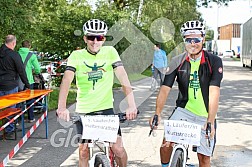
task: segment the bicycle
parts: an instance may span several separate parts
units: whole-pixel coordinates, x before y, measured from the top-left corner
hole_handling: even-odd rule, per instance
[[[89,140],[88,146],[89,150],[89,167],[118,167],[115,156],[110,146],[109,145],[110,143],[106,141],[96,140]],[[124,123],[127,119],[126,118],[126,114],[124,113],[118,113],[118,114],[119,120],[120,123]],[[81,119],[80,116],[72,116],[71,119],[72,122],[75,123]],[[139,111],[136,113],[139,114]]]
[[[187,164],[186,165],[188,158],[189,160],[188,152],[189,144],[179,143],[174,143],[173,146],[173,150],[170,158],[170,162],[168,167],[193,167],[193,165]],[[208,143],[209,147],[211,146],[210,143],[211,125],[210,121],[209,123],[208,121],[206,129],[206,134],[208,139]],[[149,136],[150,136],[154,129],[154,127],[158,125],[158,115],[154,115],[152,122],[151,130],[150,131]]]

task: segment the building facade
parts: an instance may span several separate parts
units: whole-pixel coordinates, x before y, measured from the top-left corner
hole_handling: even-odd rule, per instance
[[[223,40],[231,40],[233,38],[240,38],[241,36],[241,32],[240,27],[241,29],[241,24],[229,24],[227,25],[223,25],[225,26],[218,27],[219,34],[218,39]]]
[[[240,53],[241,41],[241,24],[236,24],[232,23],[232,24],[225,25],[220,27],[218,27],[218,40],[229,40],[230,42],[229,50],[234,50],[236,54]]]

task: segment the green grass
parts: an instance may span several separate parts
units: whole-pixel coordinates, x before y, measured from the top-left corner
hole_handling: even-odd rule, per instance
[[[59,89],[54,89],[53,92],[51,92],[48,98],[48,105],[49,103],[48,107],[49,111],[57,109],[58,105],[58,101]],[[68,96],[67,101],[67,105],[74,104],[72,103],[76,102],[77,93],[76,90],[70,90]]]
[[[151,67],[148,68],[141,74],[149,77],[153,76],[152,75],[152,74]]]

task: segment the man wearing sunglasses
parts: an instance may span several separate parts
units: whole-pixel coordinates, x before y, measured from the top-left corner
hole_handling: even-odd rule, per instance
[[[205,27],[203,23],[197,20],[195,21],[188,21],[182,25],[181,30],[180,29],[184,42],[186,52],[172,58],[172,60],[169,65],[164,81],[157,98],[155,115],[158,115],[158,123],[160,123],[162,110],[175,80],[177,80],[179,92],[176,102],[176,107],[169,119],[172,120],[184,120],[201,125],[202,129],[200,142],[200,146],[195,147],[194,151],[197,151],[198,158],[200,167],[210,167],[210,156],[212,156],[215,143],[215,119],[218,107],[220,92],[220,85],[223,75],[223,67],[221,59],[203,50],[203,45],[205,38]],[[162,167],[168,167],[170,162],[170,157],[172,150],[172,143],[167,142],[164,138],[160,152]],[[209,139],[206,134],[206,127],[207,123],[211,123],[211,133]],[[149,122],[152,125],[153,116]]]
[[[108,28],[105,22],[97,19],[93,19],[86,22],[83,26],[84,35],[83,39],[87,46],[85,49],[76,50],[69,56],[65,73],[61,83],[59,97],[57,114],[59,118],[69,121],[69,113],[66,107],[66,100],[70,85],[74,78],[74,74],[76,77],[76,83],[78,90],[76,108],[75,112],[86,115],[114,115],[113,106],[113,93],[112,88],[114,80],[114,73],[121,84],[127,99],[128,107],[126,110],[126,118],[129,120],[136,119],[137,111],[132,89],[127,75],[118,53],[114,47],[110,46],[102,46],[106,39],[105,36]],[[120,127],[119,129],[116,143],[113,143],[111,148],[115,155],[117,162],[120,167],[127,167],[127,154],[123,146],[122,141]],[[88,167],[89,154],[86,141],[79,138],[79,167]],[[76,123],[78,135],[82,135],[83,127],[81,121]]]

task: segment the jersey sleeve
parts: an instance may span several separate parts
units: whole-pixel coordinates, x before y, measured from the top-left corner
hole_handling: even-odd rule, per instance
[[[67,61],[67,65],[65,70],[69,70],[75,72],[77,67],[76,59],[76,55],[75,52],[72,52],[70,56],[68,57]]]
[[[163,84],[164,85],[170,87],[171,89],[173,85],[176,77],[177,72],[176,71],[178,66],[176,61],[178,60],[174,58],[171,60],[171,63],[169,63],[165,76]]]
[[[162,85],[168,86],[168,87],[172,88],[173,85],[176,77],[176,70],[175,70],[171,72],[167,72],[165,76],[164,81]]]
[[[123,64],[117,51],[114,47],[111,47],[110,51],[111,57],[111,63],[113,68],[115,68],[119,66],[123,66]]]
[[[168,65],[168,66],[165,77],[163,84],[164,85],[172,88],[173,85],[177,75],[178,69],[182,64],[185,60],[186,56],[186,53],[183,53],[179,55],[172,58],[171,62]]]
[[[222,60],[220,58],[216,56],[212,65],[212,77],[210,83],[211,86],[216,86],[220,87],[220,84],[223,77],[223,67]]]

